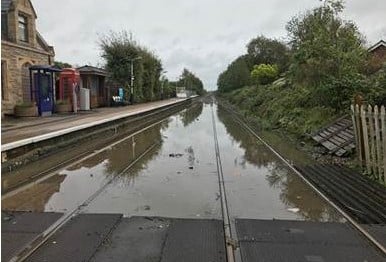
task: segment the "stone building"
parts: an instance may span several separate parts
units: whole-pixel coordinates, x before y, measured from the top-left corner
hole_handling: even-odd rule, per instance
[[[32,65],[49,65],[53,64],[55,54],[53,47],[48,45],[44,39],[36,29],[36,22],[37,16],[33,6],[30,0],[1,0],[1,85],[2,107],[2,116],[5,114],[13,114],[15,105],[25,102],[31,102],[30,80],[29,67]]]

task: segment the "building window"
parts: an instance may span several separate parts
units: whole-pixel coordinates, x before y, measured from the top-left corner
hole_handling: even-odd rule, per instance
[[[27,17],[23,15],[19,15],[18,20],[18,26],[19,40],[24,42],[28,42],[28,28]]]
[[[2,13],[1,16],[1,39],[6,40],[8,40],[8,18],[6,13]]]
[[[7,95],[7,66],[6,61],[2,60],[1,63],[1,94],[2,100],[6,100],[8,98]]]

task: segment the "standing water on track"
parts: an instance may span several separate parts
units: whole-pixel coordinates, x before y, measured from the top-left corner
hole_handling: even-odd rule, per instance
[[[58,173],[43,181],[2,200],[3,210],[54,211],[63,212],[75,209],[96,192],[100,190],[93,200],[84,208],[84,212],[97,213],[121,213],[127,216],[157,216],[187,218],[221,218],[221,208],[212,123],[212,106],[215,113],[214,119],[216,126],[230,215],[232,217],[263,219],[291,219],[321,221],[341,221],[342,217],[296,175],[289,170],[278,158],[234,120],[231,115],[214,104],[194,103],[191,107],[97,154]],[[123,173],[122,171],[141,156],[140,160]],[[108,181],[112,181],[107,186],[100,189]]]

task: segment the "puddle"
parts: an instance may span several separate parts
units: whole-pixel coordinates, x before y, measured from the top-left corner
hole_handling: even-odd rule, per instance
[[[218,181],[213,136],[211,105],[200,103],[170,117],[163,122],[78,164],[60,172],[49,179],[2,201],[3,209],[38,211],[62,211],[70,210],[81,204],[108,181],[113,180],[84,210],[91,213],[121,213],[125,216],[143,215],[188,218],[221,218],[221,206],[218,189]],[[232,217],[267,219],[292,219],[322,221],[340,221],[341,217],[272,154],[268,149],[248,133],[225,112],[213,104],[216,122],[230,213]],[[153,148],[129,169],[122,173],[124,169],[151,147]]]

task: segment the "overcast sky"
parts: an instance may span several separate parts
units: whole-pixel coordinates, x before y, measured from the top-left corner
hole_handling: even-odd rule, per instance
[[[101,34],[107,33],[111,30],[116,31],[126,30],[132,32],[134,39],[151,50],[161,58],[167,77],[172,80],[176,79],[184,67],[189,69],[202,79],[207,90],[216,89],[216,83],[218,75],[236,57],[246,52],[246,45],[250,39],[262,34],[268,37],[286,40],[285,24],[294,16],[321,3],[317,0],[220,0],[108,0],[68,0],[64,1],[54,0],[32,0],[38,16],[37,23],[38,29],[50,45],[54,46],[57,60],[77,65],[89,64],[94,65],[103,65],[104,61],[100,57],[101,52],[98,46],[98,39]],[[386,40],[386,0],[347,0],[344,15],[345,19],[354,20],[370,45],[381,39]]]

